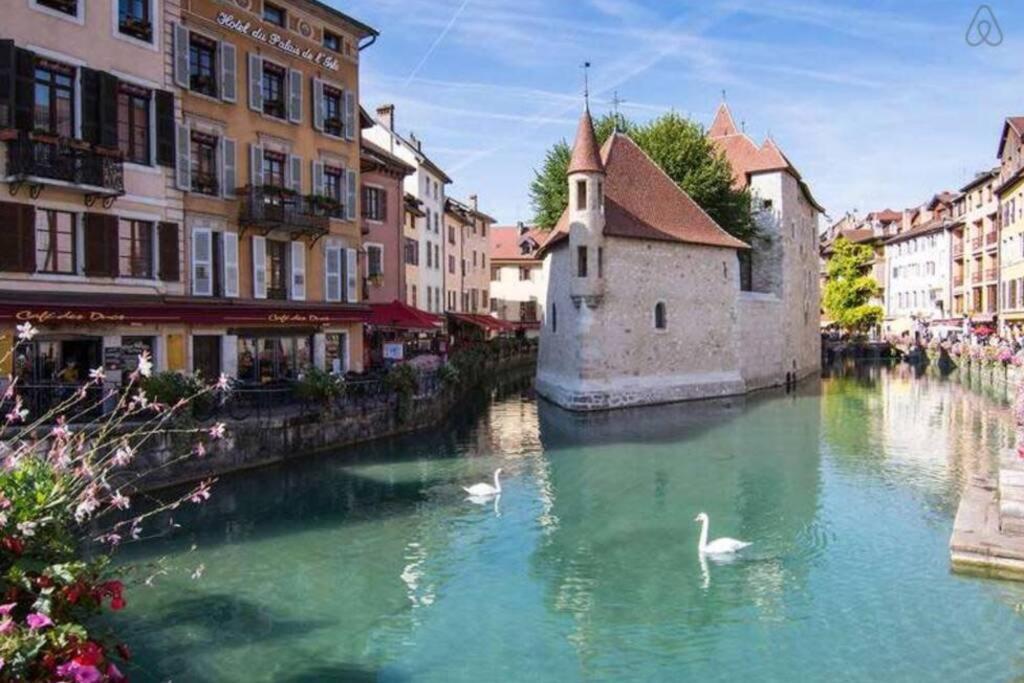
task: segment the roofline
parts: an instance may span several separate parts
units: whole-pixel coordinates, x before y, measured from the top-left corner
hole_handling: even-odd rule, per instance
[[[368,25],[342,12],[319,0],[291,0],[295,2],[306,4],[318,10],[323,11],[331,15],[335,18],[350,24],[364,33],[361,37],[371,36],[376,37],[380,35],[379,31]]]
[[[995,167],[989,170],[979,173],[970,181],[965,185],[959,189],[959,192],[964,193],[989,179],[998,175],[999,171],[999,167]]]
[[[419,163],[430,170],[436,175],[438,175],[445,184],[449,184],[454,181],[420,149],[396,131],[386,126],[376,118],[374,121],[390,134],[397,138],[401,142],[409,147],[409,149],[419,158]]]
[[[415,168],[403,160],[379,146],[371,142],[365,138],[361,138],[360,142],[361,148],[361,158],[364,151],[365,152],[382,157],[384,162],[390,167],[404,173],[404,175],[409,175],[415,172]]]
[[[884,240],[884,245],[895,244],[916,237],[928,235],[954,226],[953,222],[949,224],[940,221],[940,223],[922,230],[912,229],[896,235]]]

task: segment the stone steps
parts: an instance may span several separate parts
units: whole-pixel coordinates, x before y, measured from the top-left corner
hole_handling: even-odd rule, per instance
[[[1024,536],[1024,470],[1004,468],[999,471],[998,496],[1000,527],[1004,533],[1020,536]]]

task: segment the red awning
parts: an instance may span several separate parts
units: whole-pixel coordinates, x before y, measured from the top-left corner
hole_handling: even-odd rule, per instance
[[[413,330],[427,330],[432,331],[441,328],[444,320],[439,316],[417,309],[400,301],[396,300],[385,304],[370,304],[371,311],[368,323],[373,326],[387,328]]]
[[[489,315],[470,314],[458,313],[447,314],[455,320],[480,327],[488,331],[501,332],[513,332],[516,328],[514,324],[499,319]]]

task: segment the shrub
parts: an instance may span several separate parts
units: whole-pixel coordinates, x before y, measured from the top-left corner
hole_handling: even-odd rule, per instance
[[[453,387],[459,384],[460,380],[460,374],[458,370],[453,364],[449,362],[441,366],[438,371],[438,375],[441,382],[444,387],[447,388]]]
[[[345,390],[344,378],[317,368],[311,368],[304,372],[303,377],[295,384],[295,394],[300,400],[325,404],[330,402],[342,396]]]

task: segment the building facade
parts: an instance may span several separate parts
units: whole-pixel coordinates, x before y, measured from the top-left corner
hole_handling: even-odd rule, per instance
[[[445,268],[446,310],[459,313],[484,314],[489,311],[489,288],[490,284],[488,259],[490,230],[494,219],[479,210],[477,195],[471,195],[468,202],[461,202],[449,197],[446,202],[445,221],[446,239],[444,261]]]
[[[537,336],[545,314],[548,285],[548,272],[538,251],[540,246],[547,238],[547,234],[537,228],[520,223],[516,225],[492,226],[489,239],[490,269],[490,295],[489,308],[492,315],[521,327],[528,336]]]
[[[403,252],[405,283],[405,303],[415,308],[421,308],[422,303],[420,283],[420,257],[422,250],[420,243],[420,236],[422,232],[422,225],[426,215],[422,207],[422,203],[406,191],[404,198],[403,229]]]
[[[405,176],[413,172],[414,168],[367,140],[363,140],[361,157],[362,227],[365,264],[365,300],[370,303],[387,303],[404,300],[406,295],[406,269],[404,259],[406,217],[403,185]]]
[[[400,135],[395,127],[395,109],[393,105],[384,105],[377,109],[376,123],[364,133],[368,140],[415,168],[405,179],[405,192],[418,200],[423,217],[415,217],[416,246],[419,252],[416,271],[417,281],[417,293],[415,306],[430,312],[443,312],[445,293],[444,243],[445,239],[443,228],[445,205],[445,186],[452,181],[423,151],[422,142],[411,133],[407,138]]]
[[[906,229],[885,241],[885,261],[887,269],[885,296],[885,331],[890,334],[899,334],[914,329],[915,323],[947,321],[951,314],[950,305],[952,254],[952,232],[953,194],[944,193],[933,198],[925,207],[908,213]]]
[[[1019,334],[1024,323],[1024,152],[1022,140],[1024,136],[1024,117],[1010,117],[1005,120],[997,154],[1000,164],[995,174],[994,191],[999,203],[998,211],[1000,230],[1001,255],[1000,264],[1000,323],[1004,333],[1009,325]]]

